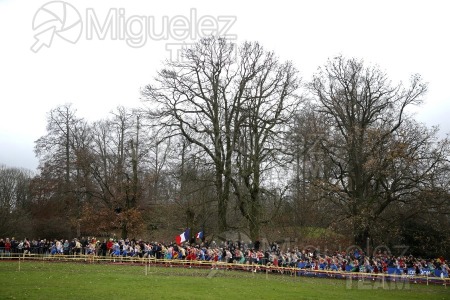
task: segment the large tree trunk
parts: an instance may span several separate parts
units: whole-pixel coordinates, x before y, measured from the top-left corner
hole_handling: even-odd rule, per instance
[[[254,195],[255,197],[256,198],[252,199],[250,211],[251,211],[249,218],[249,225],[250,237],[252,241],[255,241],[260,240],[260,236],[261,216],[261,207],[259,197],[259,195]]]
[[[218,171],[216,171],[216,186],[218,201],[218,226],[219,232],[223,232],[227,230],[227,220],[228,200],[228,196],[225,191],[222,179],[222,173]]]
[[[354,243],[362,249],[363,249],[366,247],[368,238],[369,238],[369,226],[365,225],[359,225],[361,226],[356,225],[355,227],[354,225]]]

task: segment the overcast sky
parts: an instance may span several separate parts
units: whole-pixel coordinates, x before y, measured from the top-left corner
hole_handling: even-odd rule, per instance
[[[111,110],[120,105],[134,107],[140,105],[139,89],[151,81],[163,60],[175,55],[176,49],[207,32],[212,26],[236,37],[238,42],[246,40],[261,42],[266,49],[275,51],[282,60],[292,60],[300,71],[304,81],[310,80],[317,67],[324,64],[328,58],[338,55],[361,58],[367,63],[377,64],[395,81],[408,82],[411,73],[419,73],[429,85],[426,103],[416,110],[416,119],[429,125],[440,125],[443,136],[450,131],[450,17],[450,1],[241,1],[74,1],[46,5],[49,1],[22,1],[0,0],[0,101],[1,105],[0,128],[0,164],[36,170],[38,163],[33,151],[34,141],[46,133],[46,113],[60,104],[72,103],[79,116],[91,121],[106,117]],[[96,34],[109,20],[117,31],[117,37],[104,26],[104,40]],[[190,31],[187,38],[183,37],[184,22],[189,22]],[[146,40],[139,40],[140,32],[146,33]],[[49,48],[44,44],[46,39],[52,39]],[[145,22],[149,25],[142,31],[140,26]],[[55,36],[45,28],[56,29]],[[155,33],[165,33],[159,39]]]

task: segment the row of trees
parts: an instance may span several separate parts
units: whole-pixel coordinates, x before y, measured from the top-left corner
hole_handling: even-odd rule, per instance
[[[422,103],[427,86],[416,74],[407,86],[391,83],[386,74],[377,67],[364,65],[363,61],[339,56],[328,61],[314,76],[311,82],[301,83],[298,72],[291,62],[282,62],[258,43],[244,43],[238,47],[222,38],[205,38],[184,52],[182,61],[168,61],[152,82],[142,90],[143,107],[137,108],[118,108],[106,119],[90,123],[79,117],[71,105],[58,106],[49,112],[47,134],[36,141],[36,153],[40,160],[39,175],[25,176],[29,182],[25,199],[15,202],[1,193],[2,207],[9,204],[9,218],[20,206],[25,209],[36,235],[48,236],[76,234],[100,235],[114,232],[123,236],[170,237],[184,227],[203,229],[214,235],[231,229],[245,231],[254,241],[275,232],[282,236],[302,228],[321,228],[341,234],[361,246],[370,240],[374,243],[410,243],[416,252],[444,252],[450,249],[449,241],[442,229],[449,225],[449,140],[438,138],[438,128],[427,128],[408,115],[408,107]],[[1,226],[11,231],[18,229],[3,217]]]

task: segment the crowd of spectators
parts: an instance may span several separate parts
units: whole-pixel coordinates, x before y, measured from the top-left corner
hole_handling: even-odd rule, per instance
[[[174,260],[202,261],[216,263],[220,262],[258,266],[270,266],[274,269],[284,267],[298,268],[308,270],[317,270],[392,274],[423,275],[438,275],[442,277],[448,277],[449,267],[444,257],[432,258],[421,258],[410,255],[394,256],[387,252],[378,251],[370,256],[366,255],[362,250],[356,247],[349,251],[326,251],[322,253],[315,249],[288,249],[281,247],[276,243],[269,244],[264,247],[257,244],[229,241],[194,244],[184,243],[180,245],[173,243],[147,242],[131,239],[107,239],[85,238],[68,240],[24,239],[19,241],[14,238],[0,239],[0,256],[8,256],[12,253],[54,255],[78,255],[142,258],[152,257],[157,259]]]

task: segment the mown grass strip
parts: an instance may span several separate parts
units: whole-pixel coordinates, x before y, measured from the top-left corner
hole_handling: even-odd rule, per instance
[[[364,282],[340,280],[284,276],[261,273],[252,273],[233,271],[178,268],[168,268],[151,266],[146,268],[142,265],[134,265],[96,264],[59,262],[38,262],[22,261],[19,272],[18,262],[1,261],[0,266],[0,299],[98,299],[102,298],[115,299],[205,299],[234,298],[273,299],[277,298],[286,299],[430,299],[450,299],[450,289],[443,286],[431,286],[402,283],[385,283],[384,289],[380,282]]]

